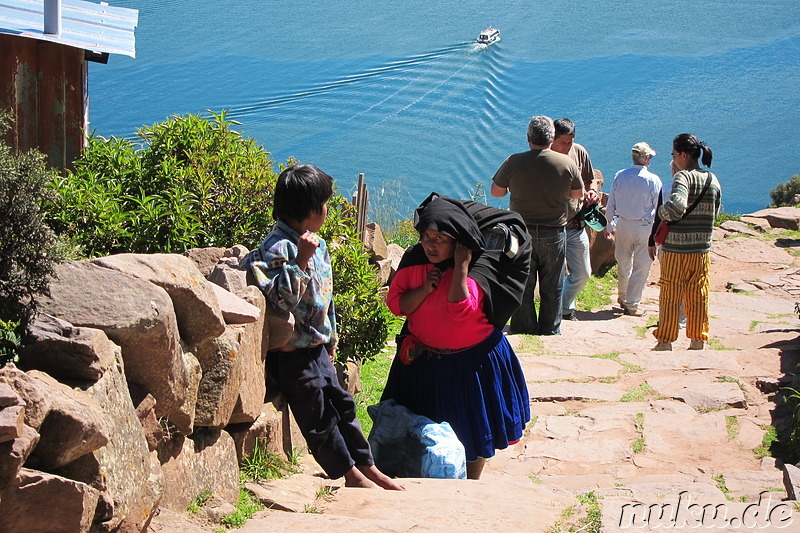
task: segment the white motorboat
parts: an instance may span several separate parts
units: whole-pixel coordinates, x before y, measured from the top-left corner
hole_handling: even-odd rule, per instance
[[[481,32],[479,36],[476,41],[478,44],[485,45],[489,45],[501,40],[500,39],[500,31],[490,25],[488,28]]]

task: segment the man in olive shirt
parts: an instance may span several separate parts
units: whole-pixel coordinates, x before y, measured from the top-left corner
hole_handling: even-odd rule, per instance
[[[571,158],[549,149],[554,137],[553,120],[545,116],[533,116],[528,126],[527,138],[530,150],[509,156],[494,175],[491,191],[492,196],[503,197],[510,191],[510,209],[521,215],[532,238],[531,269],[520,308],[512,316],[510,332],[537,335],[560,335],[561,311],[561,299],[565,259],[565,230],[568,212],[568,200],[580,198],[584,195],[583,185],[578,167]],[[537,281],[539,285],[540,307],[537,317],[534,299]]]

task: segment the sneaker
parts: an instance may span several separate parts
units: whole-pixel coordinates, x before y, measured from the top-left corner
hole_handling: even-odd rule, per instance
[[[693,339],[691,339],[689,350],[704,350],[705,344],[703,340]]]
[[[653,351],[672,351],[672,344],[668,342],[660,342],[656,344],[656,345],[653,349]]]
[[[618,301],[619,306],[624,308],[624,297],[620,296],[617,301]]]
[[[578,321],[578,319],[574,312],[575,311],[564,314],[562,314],[562,320],[567,321]]]
[[[623,306],[623,310],[626,315],[635,316],[639,317],[647,314],[646,310],[641,308],[638,306],[634,307],[630,306]]]

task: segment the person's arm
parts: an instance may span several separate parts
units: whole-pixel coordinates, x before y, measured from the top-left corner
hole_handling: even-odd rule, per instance
[[[454,258],[454,272],[448,295],[448,302],[461,302],[469,297],[469,290],[467,284],[468,269],[472,256],[471,250],[466,246],[457,242],[455,247]]]
[[[501,197],[505,196],[508,192],[508,188],[505,188],[501,187],[494,183],[492,183],[491,190],[491,195],[494,197]]]
[[[411,290],[402,293],[399,298],[399,309],[402,315],[406,316],[414,312],[427,297],[431,293],[437,288],[442,276],[442,272],[436,268],[432,268],[427,275],[423,285]]]
[[[658,209],[659,216],[664,220],[673,221],[681,219],[685,212],[688,206],[689,184],[689,179],[686,171],[681,171],[675,174],[669,199]]]
[[[249,269],[255,280],[257,285],[262,291],[270,304],[285,311],[291,311],[297,306],[311,278],[305,271],[307,267],[307,258],[304,269],[297,261],[298,249],[289,239],[280,239],[270,243],[262,244],[258,261],[249,262]]]

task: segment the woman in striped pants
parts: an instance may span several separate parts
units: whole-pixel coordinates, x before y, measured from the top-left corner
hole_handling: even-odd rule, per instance
[[[708,146],[691,134],[684,133],[674,137],[672,155],[674,164],[678,171],[674,174],[671,196],[659,209],[661,219],[673,222],[662,248],[659,307],[659,324],[653,333],[658,342],[654,350],[672,350],[672,344],[678,337],[680,303],[684,302],[687,321],[686,334],[690,341],[689,349],[703,350],[709,337],[709,279],[711,239],[714,222],[721,204],[721,187],[715,175],[699,166],[698,159],[707,167],[711,167],[712,153]],[[702,195],[701,199],[687,215],[687,210]]]

